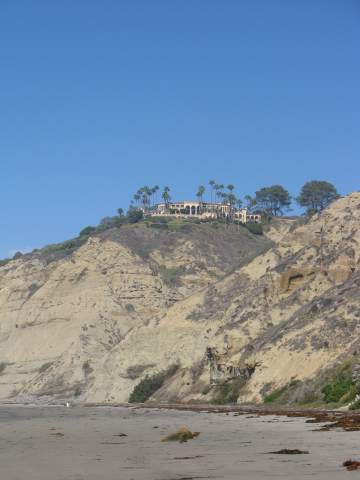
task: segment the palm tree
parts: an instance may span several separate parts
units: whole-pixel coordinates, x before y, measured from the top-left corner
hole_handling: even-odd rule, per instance
[[[196,194],[197,198],[198,197],[200,205],[199,210],[201,210],[202,212],[203,196],[205,192],[205,187],[202,185],[200,185]]]
[[[135,201],[136,205],[138,205],[141,198],[140,189],[135,195],[134,193],[134,197],[133,197]]]
[[[243,205],[243,203],[241,199],[239,198],[237,198],[236,201],[236,207],[239,209],[241,209]]]
[[[211,203],[213,203],[213,193],[215,188],[216,182],[214,180],[210,180],[209,183],[209,184],[211,188]]]
[[[119,208],[118,207],[117,212],[119,216],[119,217],[123,217],[124,213],[124,212],[123,208]]]
[[[144,187],[144,192],[147,197],[147,207],[150,208],[151,204],[151,199],[153,194],[152,189],[147,186]]]
[[[162,198],[164,201],[167,209],[168,206],[168,204],[171,200],[171,197],[169,191],[170,193],[170,188],[167,186],[165,186],[163,190],[162,197]]]
[[[229,192],[230,193],[225,194],[226,203],[229,204],[229,212],[230,222],[233,216],[233,212],[234,206],[236,202],[236,197],[234,193],[233,192],[235,188],[236,187],[232,184],[228,184],[226,187]]]
[[[227,194],[226,193],[226,198],[227,202],[230,206],[232,208],[234,207],[237,201],[237,198],[235,194],[231,193]]]
[[[233,193],[227,193],[226,196],[227,203],[229,204],[229,213],[230,223],[234,218],[234,212],[235,206],[237,202],[237,198],[235,194]]]
[[[148,197],[146,192],[145,189],[142,189],[141,200],[142,205],[144,210],[146,210],[148,205]]]
[[[222,184],[217,184],[213,187],[215,188],[215,203],[217,203],[217,200],[218,202],[221,197],[222,199],[222,190],[224,189],[224,185]]]
[[[156,198],[154,197],[157,193],[159,191],[159,187],[160,186],[156,185],[152,188],[152,201],[154,206]]]
[[[205,187],[202,185],[201,184],[198,188],[198,190],[196,194],[196,195],[199,199],[200,203],[204,202],[203,201],[203,196],[205,192]]]
[[[220,192],[219,195],[220,200],[221,198],[221,203],[223,204],[227,204],[229,203],[228,198],[229,194],[225,192]]]
[[[254,198],[249,195],[245,195],[245,197],[244,197],[247,203],[246,206],[247,209],[251,211],[255,206],[256,205],[256,201],[255,198]]]

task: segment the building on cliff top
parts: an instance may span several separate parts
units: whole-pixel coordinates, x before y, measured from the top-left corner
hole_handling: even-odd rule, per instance
[[[182,218],[201,218],[205,219],[230,218],[243,224],[250,223],[261,223],[261,213],[251,213],[245,208],[237,208],[225,203],[212,203],[196,201],[180,201],[178,202],[160,203],[155,205],[154,209],[148,211],[144,211],[145,215],[157,217],[166,216],[172,216]]]

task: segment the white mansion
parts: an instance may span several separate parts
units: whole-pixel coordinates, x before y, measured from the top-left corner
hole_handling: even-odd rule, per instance
[[[183,201],[179,202],[160,203],[155,205],[154,209],[143,213],[148,216],[170,216],[188,218],[201,218],[205,219],[230,218],[240,223],[261,223],[261,214],[249,212],[246,208],[236,208],[226,203],[212,203],[196,201]]]

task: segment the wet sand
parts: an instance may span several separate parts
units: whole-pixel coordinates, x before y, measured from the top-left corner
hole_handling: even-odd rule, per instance
[[[348,472],[342,467],[342,462],[350,457],[359,459],[360,449],[360,432],[346,432],[342,430],[314,431],[324,424],[306,423],[305,419],[272,415],[262,416],[251,414],[244,415],[160,409],[109,407],[84,408],[0,406],[0,480],[143,480],[248,479],[252,480],[285,478],[298,479],[310,478],[331,480],[360,474]],[[193,431],[201,431],[200,436],[186,443],[161,443],[161,438],[175,431],[185,424]],[[278,455],[269,453],[283,448],[307,450],[310,454],[300,455]]]

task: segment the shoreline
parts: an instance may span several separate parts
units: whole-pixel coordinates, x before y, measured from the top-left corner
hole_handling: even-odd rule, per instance
[[[79,402],[70,404],[70,408],[76,407],[87,408],[124,408],[136,410],[142,409],[159,410],[171,410],[204,413],[215,413],[241,415],[253,415],[258,417],[275,415],[291,418],[307,418],[306,423],[314,423],[325,424],[318,430],[323,431],[327,431],[338,428],[348,432],[353,431],[360,431],[360,412],[343,410],[316,408],[302,408],[277,406],[251,405],[220,405],[198,404],[166,403],[114,403],[92,402]],[[62,408],[66,408],[66,402],[53,403],[15,402],[0,402],[0,407]]]

